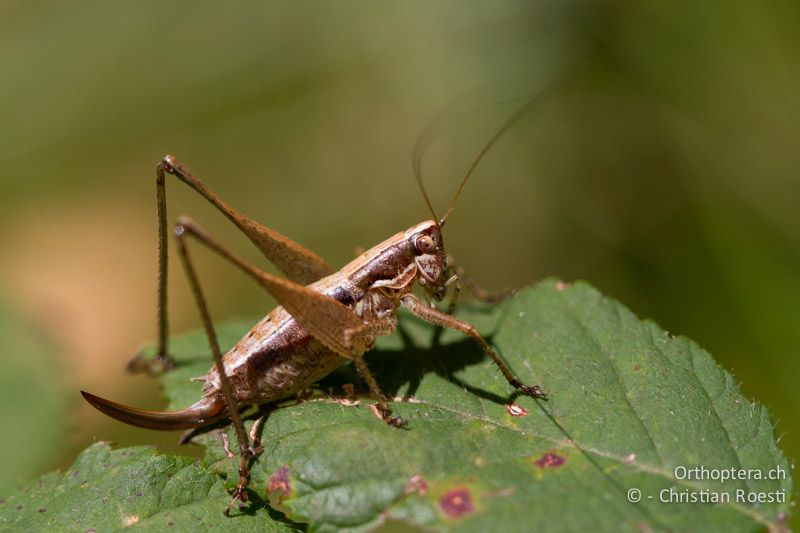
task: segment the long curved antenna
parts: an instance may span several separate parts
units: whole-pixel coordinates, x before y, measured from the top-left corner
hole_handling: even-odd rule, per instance
[[[475,157],[468,168],[445,214],[439,221],[439,227],[443,226],[454,209],[457,201],[468,180],[484,157],[504,134],[530,111],[550,98],[597,60],[608,52],[611,47],[633,30],[639,24],[633,24],[610,40],[602,43],[592,51],[577,60],[552,83],[540,92],[535,94],[507,120],[489,139]]]
[[[435,213],[424,186],[422,174],[422,164],[426,149],[442,135],[443,125],[448,124],[469,114],[486,109],[518,102],[529,99],[523,95],[511,98],[479,104],[466,103],[459,107],[441,114],[432,120],[417,139],[413,148],[412,157],[412,165],[415,179],[432,215],[435,222],[439,220]]]
[[[438,218],[433,207],[423,183],[421,173],[421,155],[418,155],[419,150],[417,147],[419,144],[419,139],[414,148],[414,173],[416,181],[434,221],[438,221]]]
[[[460,195],[464,189],[467,182],[481,161],[490,150],[505,133],[518,122],[530,111],[540,105],[562,89],[567,83],[571,81],[588,66],[594,62],[600,54],[607,49],[610,43],[606,43],[571,65],[558,79],[543,90],[533,96],[496,130],[473,159],[466,172],[445,214],[439,221],[439,227],[443,226],[454,209]]]

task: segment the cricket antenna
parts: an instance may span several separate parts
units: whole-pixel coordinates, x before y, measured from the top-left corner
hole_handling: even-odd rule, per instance
[[[422,145],[419,138],[414,148],[413,157],[413,166],[415,178],[434,221],[438,221],[439,220],[437,216],[427,193],[422,180],[421,170],[422,150]],[[420,137],[421,140],[426,137]]]
[[[439,227],[443,226],[454,209],[460,195],[464,189],[467,182],[479,164],[490,150],[506,132],[518,122],[529,112],[546,101],[574,79],[597,60],[608,52],[611,47],[639,24],[634,24],[621,32],[611,39],[602,43],[591,51],[574,62],[552,83],[540,92],[533,95],[508,119],[497,129],[477,154],[468,168],[445,214],[438,222]],[[418,159],[415,148],[415,170],[418,182],[422,188],[421,174],[417,168]],[[423,193],[429,206],[433,210],[423,187]]]
[[[555,94],[559,92],[567,83],[571,81],[588,66],[593,63],[600,54],[607,49],[610,43],[594,50],[574,63],[556,80],[540,92],[532,96],[499,127],[484,145],[471,162],[445,214],[439,221],[439,227],[443,226],[454,209],[457,202],[469,179],[485,156],[504,134],[525,116],[528,112],[542,104]]]
[[[441,135],[442,124],[447,120],[452,120],[457,118],[461,118],[469,112],[470,113],[487,108],[527,100],[525,97],[517,97],[507,100],[503,100],[486,103],[479,105],[465,105],[461,108],[453,109],[433,120],[428,126],[422,135],[418,137],[413,149],[412,160],[413,172],[418,185],[422,193],[433,219],[438,223],[439,219],[436,214],[431,202],[425,189],[422,174],[422,164],[426,149],[430,144],[434,140]]]

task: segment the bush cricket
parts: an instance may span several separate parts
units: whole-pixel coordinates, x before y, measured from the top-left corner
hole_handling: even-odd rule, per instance
[[[122,405],[82,391],[84,398],[102,413],[128,424],[156,430],[199,429],[229,417],[235,430],[239,451],[239,477],[227,513],[236,501],[247,503],[250,461],[259,453],[242,423],[242,410],[253,406],[264,407],[292,397],[350,360],[376,400],[377,412],[386,424],[397,427],[406,423],[393,413],[380,387],[364,360],[364,354],[374,347],[376,337],[393,333],[397,326],[397,310],[402,306],[418,317],[437,326],[455,329],[472,338],[493,361],[511,386],[534,399],[548,399],[540,385],[525,385],[472,325],[450,314],[460,291],[460,277],[449,267],[441,232],[476,166],[501,136],[533,108],[552,95],[585,64],[585,60],[574,65],[558,81],[529,100],[498,129],[473,159],[443,217],[438,218],[422,183],[419,152],[415,149],[414,174],[432,218],[394,235],[365,252],[336,272],[323,259],[294,241],[232,209],[170,154],[157,164],[156,179],[158,227],[158,341],[156,358],[150,360],[134,359],[131,366],[157,373],[174,366],[168,350],[167,287],[167,231],[166,179],[169,174],[189,186],[231,220],[267,258],[286,275],[286,279],[264,272],[213,238],[188,217],[180,216],[174,230],[177,251],[188,279],[215,363],[204,379],[201,399],[187,408],[175,411],[149,411]],[[189,236],[220,255],[258,282],[280,304],[223,355],[186,242]],[[451,285],[453,290],[448,313],[422,302],[412,291],[418,283],[430,301],[442,301]],[[477,286],[471,286],[477,297],[492,301],[490,296]]]
[[[237,225],[266,256],[287,275],[286,279],[264,272],[217,242],[188,217],[180,217],[175,227],[176,246],[191,287],[215,363],[204,379],[201,399],[186,409],[175,411],[147,411],[119,404],[82,391],[84,398],[98,410],[118,420],[139,427],[162,430],[195,429],[229,417],[235,429],[240,452],[239,479],[232,500],[246,502],[250,460],[256,453],[243,424],[240,412],[243,407],[271,404],[295,395],[348,361],[352,361],[377,402],[377,409],[384,421],[391,426],[403,426],[404,420],[391,414],[391,408],[362,356],[373,347],[377,336],[392,334],[397,326],[396,312],[401,305],[415,315],[438,326],[455,329],[473,338],[496,364],[511,386],[534,398],[546,398],[541,387],[524,385],[472,325],[423,303],[412,291],[417,282],[431,299],[441,301],[452,284],[458,293],[458,278],[448,267],[441,231],[466,180],[464,180],[445,216],[422,222],[383,241],[335,272],[321,258],[293,241],[243,215],[228,206],[172,156],[166,156],[157,166],[157,189],[159,238],[158,347],[157,357],[147,363],[155,373],[173,366],[168,350],[167,285],[166,175],[173,175],[197,191]],[[280,303],[233,347],[223,356],[186,243],[188,237],[194,238],[251,276]]]
[[[169,174],[189,186],[235,224],[265,256],[285,275],[286,279],[264,272],[210,236],[187,216],[179,217],[174,232],[178,254],[187,277],[215,363],[203,379],[202,398],[189,407],[175,411],[149,411],[127,406],[80,391],[91,405],[108,416],[133,426],[161,430],[196,430],[229,418],[236,435],[239,451],[238,479],[225,515],[237,501],[247,504],[251,460],[260,452],[253,431],[249,436],[242,421],[243,410],[256,407],[268,410],[281,400],[293,397],[350,360],[376,400],[376,412],[388,426],[400,427],[406,422],[395,415],[365,361],[363,355],[374,347],[377,336],[392,334],[397,327],[397,312],[400,307],[437,326],[454,329],[472,338],[495,363],[512,388],[535,399],[548,399],[539,385],[524,385],[474,326],[451,315],[463,282],[480,300],[497,300],[449,265],[443,242],[442,230],[465,187],[481,160],[505,133],[534,108],[550,98],[625,35],[626,31],[580,58],[547,87],[532,96],[495,131],[470,163],[443,217],[437,217],[424,186],[421,173],[423,135],[414,148],[414,175],[432,218],[396,234],[363,253],[336,272],[323,259],[301,245],[231,208],[170,154],[157,164],[156,174],[158,245],[157,355],[152,359],[133,358],[131,369],[159,373],[175,366],[168,351],[169,333],[167,310],[167,224],[166,179]],[[223,355],[187,244],[189,236],[223,257],[258,282],[279,304]],[[453,287],[448,313],[436,309],[431,302],[443,300],[449,288]],[[432,305],[427,305],[412,292],[418,283]]]

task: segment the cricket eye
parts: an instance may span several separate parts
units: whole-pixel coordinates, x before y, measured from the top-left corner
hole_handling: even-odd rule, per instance
[[[435,247],[433,239],[429,236],[423,235],[417,238],[415,242],[416,247],[419,252],[425,254],[431,252]]]

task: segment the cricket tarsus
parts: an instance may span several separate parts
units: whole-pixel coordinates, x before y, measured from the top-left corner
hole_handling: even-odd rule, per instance
[[[157,376],[176,367],[176,365],[172,358],[167,355],[160,355],[150,356],[143,351],[136,354],[129,362],[127,366],[127,371],[133,373],[146,373],[153,376]]]
[[[145,411],[125,406],[85,393],[86,400],[107,415],[133,425],[155,429],[203,428],[227,416],[235,431],[239,452],[238,477],[226,515],[236,503],[247,504],[251,464],[261,449],[253,437],[252,444],[240,415],[244,407],[272,405],[299,393],[347,361],[352,361],[376,401],[375,410],[387,425],[399,428],[407,422],[395,414],[363,357],[375,345],[376,337],[393,333],[397,326],[397,309],[402,306],[424,320],[440,326],[455,329],[474,339],[512,386],[535,399],[547,398],[540,387],[523,385],[490,344],[468,323],[426,305],[412,292],[417,284],[423,288],[429,301],[441,301],[451,285],[454,290],[453,303],[460,289],[459,279],[448,267],[440,224],[436,219],[424,221],[396,234],[365,252],[335,273],[322,260],[289,239],[237,213],[208,190],[203,183],[172,157],[167,155],[156,168],[159,224],[159,344],[153,368],[165,368],[173,363],[168,354],[168,324],[166,316],[166,212],[165,175],[172,174],[190,186],[231,219],[290,280],[266,272],[229,250],[187,217],[179,217],[175,230],[177,251],[186,273],[215,364],[205,377],[201,400],[185,410],[166,412]],[[280,303],[223,356],[209,309],[187,246],[189,237],[218,254],[251,277]]]
[[[525,394],[535,399],[540,399],[547,400],[548,398],[547,394],[543,391],[539,385],[535,385],[531,386],[523,385],[517,381],[511,383],[514,387],[518,389]]]

